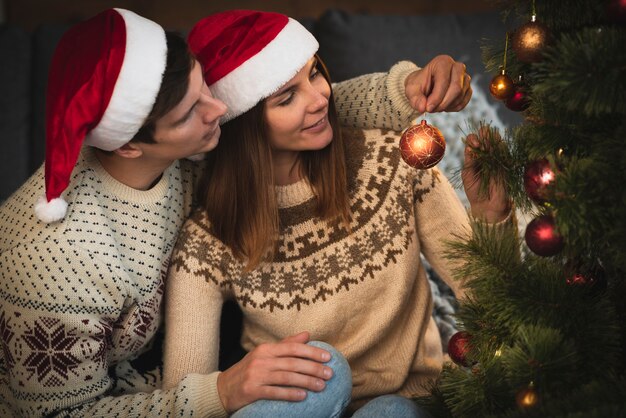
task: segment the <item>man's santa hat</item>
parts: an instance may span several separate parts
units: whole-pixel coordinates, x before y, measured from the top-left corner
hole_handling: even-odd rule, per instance
[[[63,219],[67,210],[67,204],[61,195],[67,187],[83,143],[108,151],[115,150],[130,141],[140,129],[153,107],[160,88],[166,65],[167,47],[165,32],[159,25],[132,12],[121,9],[110,9],[70,29],[62,38],[56,49],[52,59],[48,82],[46,117],[46,146],[45,177],[46,195],[41,197],[35,206],[36,215],[42,221],[48,223]]]
[[[276,92],[296,74],[314,55],[320,46],[314,36],[297,21],[282,14],[247,10],[232,10],[211,15],[198,22],[189,34],[188,41],[190,48],[202,65],[205,80],[213,95],[227,105],[229,111],[220,119],[223,124],[253,108],[258,102]]]

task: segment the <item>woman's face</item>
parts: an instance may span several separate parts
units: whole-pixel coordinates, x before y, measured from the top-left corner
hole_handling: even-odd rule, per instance
[[[288,82],[277,92],[266,99],[265,104],[265,118],[268,129],[269,141],[274,152],[294,152],[323,149],[332,141],[333,131],[328,119],[329,100],[331,93],[330,85],[316,67],[317,59],[314,57]]]

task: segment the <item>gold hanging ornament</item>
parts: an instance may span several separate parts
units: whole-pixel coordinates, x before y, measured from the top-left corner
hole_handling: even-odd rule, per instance
[[[520,390],[516,395],[516,402],[519,408],[525,410],[533,408],[538,405],[540,401],[540,397],[537,391],[534,386],[534,382],[531,381],[527,387]]]
[[[531,21],[521,26],[513,33],[512,40],[512,47],[519,61],[526,63],[540,62],[544,52],[551,40],[551,32],[547,26],[537,21],[534,1],[533,0]]]
[[[511,78],[507,74],[506,76],[505,70],[502,70],[501,74],[497,75],[491,80],[490,87],[490,92],[495,99],[502,100],[506,100],[512,97],[515,92],[514,84]]]
[[[515,88],[514,84],[512,80],[506,73],[506,60],[508,45],[508,34],[506,35],[503,66],[501,73],[493,78],[490,83],[490,92],[493,97],[499,100],[506,100],[512,97],[515,92]]]

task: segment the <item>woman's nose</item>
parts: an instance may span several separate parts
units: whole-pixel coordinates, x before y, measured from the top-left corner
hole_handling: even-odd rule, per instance
[[[328,105],[328,98],[320,91],[312,87],[311,94],[311,101],[309,107],[309,112],[314,113],[320,111]]]

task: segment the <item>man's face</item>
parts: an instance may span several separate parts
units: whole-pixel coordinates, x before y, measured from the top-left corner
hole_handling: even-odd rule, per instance
[[[203,78],[200,66],[196,61],[189,76],[189,84],[187,92],[179,104],[164,116],[156,121],[154,137],[156,143],[148,144],[142,144],[143,155],[153,158],[171,161],[210,151],[216,147],[221,133],[219,123],[220,117],[224,115],[227,109],[225,104],[212,96],[210,91]]]

